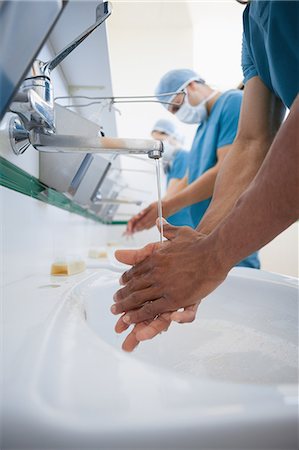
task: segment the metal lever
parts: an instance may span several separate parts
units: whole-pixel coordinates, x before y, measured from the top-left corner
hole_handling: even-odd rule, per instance
[[[100,25],[111,15],[112,11],[112,6],[110,2],[103,2],[97,6],[96,11],[96,22],[88,28],[69,44],[62,50],[51,60],[47,62],[42,64],[40,68],[44,75],[49,76],[52,70],[58,65],[79,45]]]

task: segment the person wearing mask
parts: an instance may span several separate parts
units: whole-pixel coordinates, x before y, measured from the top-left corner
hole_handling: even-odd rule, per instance
[[[154,125],[151,132],[151,138],[163,141],[163,156],[162,160],[163,168],[166,178],[167,189],[163,200],[165,200],[171,197],[181,190],[181,186],[185,186],[187,182],[187,173],[189,153],[185,150],[182,149],[182,140],[173,122],[165,119],[159,119]],[[191,226],[193,225],[189,208],[183,208],[168,218],[169,224],[180,226],[186,225]]]
[[[120,281],[123,286],[114,296],[115,303],[111,309],[114,314],[122,314],[116,325],[116,332],[122,332],[132,324],[133,328],[122,345],[125,350],[132,351],[141,341],[152,338],[162,331],[167,330],[172,321],[184,323],[193,321],[200,302],[220,285],[236,262],[249,253],[261,248],[299,219],[299,214],[299,145],[299,51],[299,1],[253,1],[246,6],[243,16],[243,38],[242,61],[245,88],[237,136],[217,178],[212,201],[197,230],[186,227],[174,227],[164,223],[164,234],[169,241],[162,243],[152,243],[140,250],[116,251],[117,260],[134,266],[123,274]],[[286,107],[290,113],[284,121]]]
[[[240,90],[231,90],[224,93],[213,90],[195,71],[188,69],[178,69],[167,72],[160,81],[156,90],[156,96],[168,110],[184,123],[198,125],[190,153],[188,173],[188,185],[181,183],[179,190],[170,197],[164,198],[162,204],[163,217],[168,218],[181,209],[190,205],[190,210],[194,229],[199,224],[211,201],[216,178],[222,164],[236,136],[242,99],[242,94]],[[154,202],[128,222],[127,230],[131,233],[153,227],[157,217],[157,202]],[[259,269],[260,264],[257,252],[238,262],[236,266],[249,267]],[[174,94],[164,95],[170,92]]]

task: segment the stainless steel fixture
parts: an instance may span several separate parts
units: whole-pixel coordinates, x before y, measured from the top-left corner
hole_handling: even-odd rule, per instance
[[[109,2],[105,2],[98,5],[96,12],[96,22],[86,30],[60,52],[51,60],[47,62],[36,60],[32,67],[31,76],[25,79],[18,93],[11,104],[10,110],[18,115],[18,118],[12,118],[10,124],[10,140],[13,151],[18,155],[24,153],[30,144],[37,150],[43,152],[82,153],[95,153],[146,154],[153,159],[157,159],[162,156],[163,148],[162,142],[153,140],[129,139],[120,139],[97,136],[79,136],[56,134],[53,88],[50,77],[53,70],[89,35],[110,16],[112,9]]]
[[[46,185],[56,190],[65,194],[69,194],[72,200],[80,204],[84,204],[88,203],[91,196],[101,178],[105,179],[108,174],[108,170],[111,165],[112,154],[101,155],[86,153],[69,153],[39,152],[39,179]],[[74,112],[55,104],[56,131],[57,135],[63,134],[76,136],[80,136],[84,134],[91,136],[97,136],[99,131],[99,126],[93,123]],[[116,167],[120,164],[116,158],[113,162],[113,166]],[[117,174],[116,171],[111,174]]]
[[[62,0],[48,1],[34,1],[26,0],[18,1],[2,0],[0,3],[0,122],[8,109],[24,78],[30,69],[35,58],[52,31],[56,23],[65,13],[65,9],[67,2]]]
[[[31,144],[39,151],[50,152],[75,153],[80,152],[92,154],[93,153],[107,153],[107,151],[114,154],[146,154],[153,159],[159,159],[162,155],[163,149],[163,145],[161,141],[146,139],[130,139],[103,137],[96,136],[92,137],[86,136],[61,135],[51,134],[45,134],[41,133],[37,130],[31,130],[28,134],[28,138]]]
[[[140,206],[142,203],[142,201],[140,200],[119,199],[117,198],[104,198],[100,196],[102,195],[98,195],[94,201],[95,204],[107,204],[114,205],[112,204],[119,205],[124,204],[131,205],[135,205]]]
[[[47,62],[43,62],[39,60],[35,60],[31,68],[31,76],[25,79],[19,91],[13,100],[10,106],[10,111],[14,112],[18,115],[25,130],[37,129],[41,133],[55,132],[54,103],[53,89],[50,76],[52,71],[80,44],[100,25],[109,17],[112,11],[111,5],[108,1],[98,5],[96,9],[96,19],[95,23],[82,33],[61,51],[51,60]],[[20,140],[20,123],[19,121],[15,128],[12,122],[11,127],[11,132],[19,144]],[[31,142],[27,142],[27,147],[14,149],[16,154],[24,152]]]

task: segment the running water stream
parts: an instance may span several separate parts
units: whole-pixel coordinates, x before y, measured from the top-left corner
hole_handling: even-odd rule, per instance
[[[158,201],[158,212],[160,231],[160,240],[161,244],[163,240],[163,231],[162,212],[162,207],[161,188],[161,178],[160,163],[160,159],[156,159],[156,175],[157,181]]]

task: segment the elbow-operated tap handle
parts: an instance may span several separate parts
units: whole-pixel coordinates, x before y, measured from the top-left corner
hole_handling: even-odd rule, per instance
[[[51,60],[47,62],[42,64],[41,70],[44,75],[49,76],[52,70],[58,65],[79,45],[100,25],[111,15],[112,11],[112,6],[110,2],[106,1],[98,5],[96,9],[96,22],[88,28],[62,50]]]

